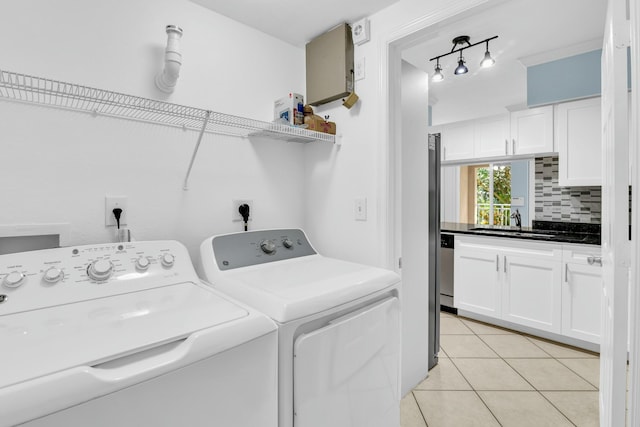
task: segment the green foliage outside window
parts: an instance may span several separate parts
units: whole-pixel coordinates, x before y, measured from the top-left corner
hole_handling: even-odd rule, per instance
[[[491,184],[489,167],[482,167],[476,168],[476,205],[478,206],[476,222],[479,224],[489,224],[490,210],[493,207],[494,215],[493,225],[509,225],[509,220],[511,197],[511,169],[510,165],[492,165],[493,171],[493,201],[490,200],[490,186]]]

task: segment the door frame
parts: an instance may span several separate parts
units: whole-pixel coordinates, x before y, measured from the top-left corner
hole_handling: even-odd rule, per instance
[[[640,249],[640,227],[636,226],[640,223],[640,198],[636,189],[632,202],[632,224],[636,224],[632,229],[632,250],[631,259],[629,307],[630,341],[629,369],[628,418],[628,425],[640,425],[640,409],[637,404],[640,397],[640,291],[638,287],[639,283]],[[631,100],[629,114],[631,120],[629,143],[632,148],[630,158],[632,163],[631,174],[631,181],[633,188],[640,189],[640,174],[638,170],[640,163],[640,150],[637,145],[640,139],[638,116],[640,109],[640,94],[634,89],[631,93]],[[630,37],[631,83],[637,88],[640,81],[640,5],[636,2],[630,2]]]
[[[402,227],[399,207],[401,200],[402,190],[398,160],[401,147],[400,94],[400,66],[402,49],[422,39],[452,18],[460,17],[472,10],[476,12],[486,7],[494,7],[505,0],[461,0],[415,20],[391,32],[380,44],[379,50],[380,66],[380,88],[381,106],[379,119],[381,139],[380,154],[378,164],[379,169],[378,184],[381,204],[378,231],[380,246],[380,264],[399,272],[399,260],[401,256],[400,238]],[[630,342],[631,385],[629,395],[629,418],[631,422],[640,421],[639,409],[635,403],[640,395],[640,327],[631,329]],[[640,7],[631,1],[631,42],[632,82],[640,82]],[[633,253],[631,264],[632,289],[638,287],[637,268],[640,264],[640,227],[633,227]],[[640,290],[631,294],[630,305],[630,317],[635,320],[640,320]],[[635,113],[630,115],[632,128],[631,141],[638,142],[638,121]],[[640,224],[640,196],[633,199],[633,216],[635,224]],[[640,98],[635,90],[632,94],[631,111],[640,111]],[[632,182],[636,188],[640,188],[640,176],[634,168]],[[633,156],[634,165],[640,165],[640,149]]]

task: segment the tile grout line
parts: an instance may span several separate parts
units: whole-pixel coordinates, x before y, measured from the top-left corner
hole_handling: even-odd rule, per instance
[[[413,391],[411,391],[411,394],[418,409],[419,410],[425,425],[425,427],[429,427],[425,416],[420,405],[419,404],[415,395]]]
[[[592,391],[599,391],[599,385],[597,386],[577,372],[570,367],[562,363],[562,359],[554,359],[557,360],[557,361],[576,375],[595,388],[595,390],[589,390]],[[574,358],[573,360],[583,360],[578,358]],[[590,360],[588,359],[584,359],[584,360]]]

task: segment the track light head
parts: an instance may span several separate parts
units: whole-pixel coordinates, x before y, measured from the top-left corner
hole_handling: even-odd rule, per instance
[[[495,60],[491,57],[491,55],[489,51],[489,41],[487,41],[486,44],[486,51],[484,55],[484,57],[480,64],[481,68],[487,68],[492,66],[495,64]]]
[[[455,70],[454,73],[456,75],[466,74],[468,72],[468,68],[466,67],[464,59],[462,56],[462,52],[460,52],[460,57],[458,63],[458,65]]]
[[[439,64],[439,61],[438,61],[435,68],[435,72],[432,77],[432,81],[434,82],[438,82],[444,80],[444,76],[442,72],[442,69]]]

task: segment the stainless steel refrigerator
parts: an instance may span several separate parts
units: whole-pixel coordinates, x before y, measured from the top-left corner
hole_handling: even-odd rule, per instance
[[[440,157],[441,147],[440,134],[428,134],[428,147],[429,151],[428,162],[429,195],[428,206],[428,226],[429,234],[428,238],[429,260],[429,300],[428,304],[429,314],[429,330],[428,341],[429,349],[428,366],[429,370],[438,363],[438,355],[440,344],[440,233],[440,191],[441,187],[440,176]]]

